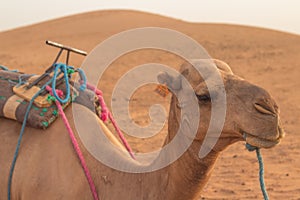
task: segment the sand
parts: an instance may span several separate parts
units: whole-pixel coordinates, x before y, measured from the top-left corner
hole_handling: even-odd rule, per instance
[[[300,162],[299,158],[300,150],[300,102],[300,36],[266,29],[243,26],[216,24],[190,23],[157,15],[133,11],[114,11],[101,11],[82,14],[45,22],[0,33],[0,64],[29,73],[41,74],[51,63],[57,52],[55,48],[44,46],[45,40],[51,40],[79,48],[89,52],[98,44],[114,34],[133,28],[149,26],[163,27],[177,30],[191,37],[204,46],[212,57],[226,61],[231,66],[234,73],[268,90],[280,106],[282,123],[286,131],[286,136],[280,145],[270,150],[262,150],[265,163],[265,179],[270,199],[300,199]],[[212,176],[203,192],[202,199],[262,199],[258,179],[258,165],[255,154],[245,150],[244,143],[240,142],[233,145],[225,151],[217,162]],[[159,51],[144,50],[123,56],[115,61],[107,71],[98,86],[105,92],[105,98],[109,105],[112,90],[117,80],[129,69],[141,64],[152,62],[157,62],[178,68],[182,60],[176,56]],[[141,125],[147,125],[149,121],[148,112],[149,106],[155,103],[163,104],[167,109],[169,98],[162,98],[153,92],[154,86],[149,85],[137,90],[130,101],[130,111],[134,121]],[[131,137],[127,137],[135,151],[146,152],[159,148],[166,133],[166,126],[161,132],[151,139],[135,139]],[[79,56],[72,56],[72,65],[80,66],[83,58]]]

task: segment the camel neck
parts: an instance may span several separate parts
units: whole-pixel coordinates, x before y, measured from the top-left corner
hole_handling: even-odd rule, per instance
[[[219,153],[212,150],[207,156],[203,158],[199,158],[198,154],[202,143],[201,139],[197,140],[193,140],[187,149],[180,157],[167,167],[166,166],[165,171],[168,175],[167,191],[166,192],[168,195],[167,199],[194,199],[199,196],[202,189],[204,187],[208,180]],[[177,133],[179,126],[179,121],[178,112],[176,112],[176,100],[173,96],[170,106],[168,134],[165,141],[165,145],[169,144],[173,140]],[[181,134],[183,136],[176,145],[175,154],[177,150],[183,146],[190,140],[184,136],[186,134]],[[175,153],[171,152],[170,154]]]
[[[198,153],[200,148],[200,144],[198,142],[194,142],[190,147],[181,157],[169,166],[167,170],[168,172],[168,194],[170,195],[168,199],[194,199],[199,196],[201,191],[207,182],[210,176],[215,162],[218,156],[218,153],[213,151],[208,154],[205,158],[199,158]]]
[[[179,123],[176,117],[176,111],[174,107],[170,109],[169,122],[169,130],[165,142],[167,144],[172,141],[176,141],[174,147],[169,149],[169,151],[161,151],[157,158],[148,166],[144,166],[151,171],[144,173],[131,173],[119,171],[98,163],[96,163],[92,166],[100,166],[94,171],[95,182],[102,197],[109,197],[109,199],[153,199],[168,200],[195,199],[200,193],[206,182],[207,182],[214,164],[219,153],[212,151],[204,158],[200,159],[198,155],[202,142],[201,140],[193,140],[186,150],[176,159],[171,161],[169,165],[165,165],[168,160],[180,152],[180,147],[192,139],[187,138],[185,134],[179,134],[180,136],[178,140],[173,140],[177,133]],[[130,169],[140,169],[141,165],[129,158],[127,154],[113,151],[112,154],[119,165],[130,167]],[[157,170],[151,170],[162,165],[167,166]],[[110,191],[113,186],[115,192],[111,193],[106,191]],[[173,100],[170,106],[176,106],[175,102]]]

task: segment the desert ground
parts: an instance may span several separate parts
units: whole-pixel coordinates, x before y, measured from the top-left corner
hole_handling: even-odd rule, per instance
[[[281,113],[281,119],[286,132],[286,136],[279,145],[274,148],[262,151],[265,163],[265,182],[271,199],[300,199],[300,113],[300,36],[282,32],[260,28],[243,26],[219,24],[191,23],[152,14],[133,11],[113,10],[109,11],[100,11],[70,16],[8,31],[0,32],[0,64],[27,73],[41,74],[50,65],[58,50],[45,45],[45,40],[51,40],[90,52],[96,45],[113,35],[129,29],[141,27],[164,27],[182,32],[197,41],[207,50],[211,57],[223,60],[231,66],[234,73],[264,88],[270,92],[280,107]],[[239,142],[226,149],[218,160],[212,176],[202,194],[202,199],[262,199],[258,178],[258,165],[255,153],[246,150],[243,142]],[[183,60],[177,56],[157,50],[148,50],[134,52],[124,55],[113,62],[100,81],[98,87],[103,90],[108,106],[111,101],[111,93],[116,83],[122,75],[132,68],[139,65],[152,62],[161,63],[178,69]],[[165,98],[159,96],[154,91],[155,85],[147,85],[137,90],[129,101],[131,116],[136,123],[143,126],[149,124],[148,110],[151,105],[158,103],[168,108],[169,97]],[[161,132],[152,138],[144,139],[137,139],[126,135],[129,142],[136,152],[147,152],[157,149],[161,146],[166,134],[166,125]],[[71,59],[71,65],[80,66],[84,57],[73,55]]]

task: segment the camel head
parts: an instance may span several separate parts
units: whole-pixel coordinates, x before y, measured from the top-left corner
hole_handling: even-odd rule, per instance
[[[231,144],[238,141],[246,141],[247,143],[260,148],[269,148],[276,145],[284,135],[283,129],[280,126],[279,109],[273,98],[266,90],[247,81],[234,74],[229,66],[221,60],[195,60],[183,63],[180,70],[181,75],[177,76],[173,76],[165,72],[158,75],[158,82],[166,84],[173,94],[170,107],[169,124],[169,130],[173,128],[178,129],[180,120],[180,113],[183,105],[179,104],[179,99],[186,98],[187,94],[184,92],[183,79],[189,82],[199,107],[200,115],[197,133],[193,140],[202,142],[206,134],[211,119],[212,101],[218,99],[222,90],[220,90],[218,84],[208,90],[207,82],[214,83],[215,73],[219,76],[224,85],[223,92],[225,88],[226,100],[226,111],[224,125],[216,144],[213,149],[218,152],[221,151]],[[201,72],[201,76],[199,73],[195,68],[198,68]],[[218,70],[210,70],[213,68]]]

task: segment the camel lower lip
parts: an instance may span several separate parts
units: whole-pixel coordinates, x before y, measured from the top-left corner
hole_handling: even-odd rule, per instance
[[[243,132],[245,133],[243,134],[246,142],[251,145],[259,148],[271,148],[278,144],[280,141],[280,139],[274,140],[269,140],[261,138],[258,137],[248,133]]]

